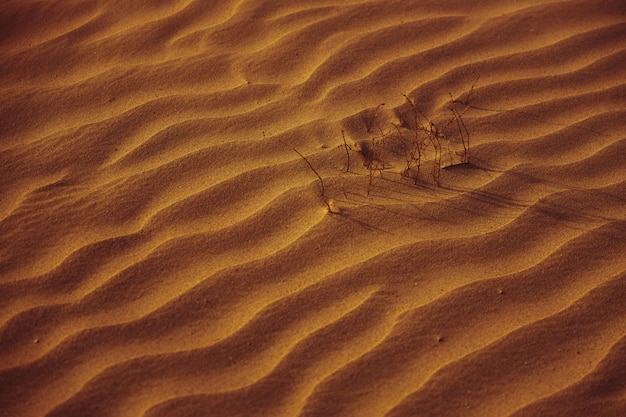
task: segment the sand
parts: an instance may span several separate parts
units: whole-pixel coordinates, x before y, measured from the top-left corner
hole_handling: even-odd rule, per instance
[[[536,0],[164,1],[4,0],[0,12],[0,415],[13,417],[318,416],[625,416],[626,412],[626,5],[623,0],[540,1]]]

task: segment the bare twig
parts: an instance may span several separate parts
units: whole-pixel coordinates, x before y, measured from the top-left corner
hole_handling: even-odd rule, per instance
[[[442,144],[441,140],[446,138],[439,130],[435,124],[431,122],[428,130],[427,131],[430,142],[432,145],[435,153],[433,161],[433,169],[432,173],[435,183],[439,186],[441,185],[440,176],[441,178],[442,160]]]
[[[470,136],[469,131],[466,126],[464,122],[460,113],[453,106],[449,109],[452,113],[457,126],[463,147],[464,151],[464,157],[462,163],[466,164],[470,162]]]
[[[309,167],[318,178],[321,186],[321,196],[325,198],[325,189],[322,177],[321,177],[317,171],[306,157],[294,147],[290,145],[289,145],[292,149],[294,151],[306,162]]]
[[[470,106],[470,103],[472,99],[474,88],[476,84],[480,78],[479,74],[476,79],[474,81],[469,91],[463,100],[453,100],[453,103],[458,103],[463,105],[467,108],[471,107]]]
[[[325,188],[324,183],[322,178],[317,171],[306,157],[292,145],[286,143],[279,139],[277,139],[279,143],[285,146],[289,147],[295,152],[303,159],[319,180],[321,188],[321,196],[324,198],[326,206],[330,209],[329,205],[325,198]],[[263,136],[265,139],[265,132],[263,132]]]
[[[351,150],[351,147],[347,144],[344,130],[341,131],[344,145],[346,151],[347,159],[346,172],[349,172],[350,168],[350,155],[349,151]]]
[[[453,98],[452,94],[450,94],[450,110],[453,116],[452,120],[456,123],[459,133],[464,150],[464,155],[462,163],[466,164],[470,163],[470,136],[469,131],[462,118],[471,106],[470,104],[474,92],[474,88],[480,77],[479,75],[472,85],[469,91],[462,100],[457,100]],[[460,111],[456,108],[455,104],[460,104],[465,107]]]

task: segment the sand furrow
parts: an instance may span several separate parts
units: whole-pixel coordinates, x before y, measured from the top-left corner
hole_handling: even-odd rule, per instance
[[[91,285],[72,296],[74,303],[56,306],[38,307],[19,313],[3,327],[3,354],[20,353],[14,349],[16,344],[28,345],[36,334],[35,338],[46,339],[49,349],[59,342],[58,336],[79,331],[96,322],[101,324],[127,322],[145,315],[178,296],[218,271],[268,256],[283,249],[282,245],[299,239],[300,235],[315,224],[306,225],[296,216],[298,204],[306,203],[300,208],[307,214],[311,208],[311,201],[294,200],[295,192],[289,198],[295,201],[286,204],[275,202],[278,207],[286,207],[296,230],[290,230],[285,212],[273,207],[264,209],[250,219],[230,227],[219,233],[203,233],[167,240],[140,261],[101,282],[96,286]],[[251,227],[258,227],[267,229],[266,241],[247,241],[251,248],[246,257],[233,249],[240,248],[244,240],[240,233]],[[199,259],[196,255],[189,255],[191,247],[206,247]],[[128,287],[139,288],[143,284],[151,289],[140,294]],[[46,321],[23,319],[32,316],[49,317]],[[264,219],[268,215],[274,217],[277,227]],[[167,267],[162,260],[170,258],[172,263]],[[323,215],[324,209],[318,206],[317,211]],[[224,245],[218,251],[216,241]],[[226,244],[229,239],[232,245]]]
[[[550,303],[552,304],[548,304],[550,305],[554,305],[554,303]],[[516,280],[514,281],[518,281],[520,280]],[[494,293],[495,295],[495,290]],[[96,338],[99,339],[101,338]]]
[[[116,278],[117,281],[120,281],[121,285],[125,285],[123,280],[127,280],[129,278],[122,278],[125,277],[133,277],[137,275],[136,271],[140,270],[137,268],[128,268],[127,270],[123,271],[119,278]],[[85,307],[89,302],[88,300],[94,296],[89,295],[85,301],[78,303],[75,310],[83,311],[92,310],[97,311],[97,309],[89,308]],[[159,254],[157,251],[155,254],[148,258],[144,261],[142,261],[143,264],[152,263],[159,259],[162,259],[163,255]],[[113,303],[111,301],[107,301],[107,315],[111,315],[110,309],[113,307]],[[116,291],[110,289],[106,289],[106,290],[98,288],[96,292],[100,291],[100,292],[104,291],[106,293],[111,293]],[[101,299],[107,300],[111,297],[105,295],[95,297]],[[244,224],[237,227],[244,229],[251,226],[247,225],[249,224]],[[494,239],[494,242],[498,242],[506,239],[503,237]],[[48,316],[54,316],[50,310],[44,310]],[[34,330],[24,332],[24,334],[29,334],[36,333],[38,332]],[[51,286],[54,282],[54,286],[59,284],[53,281],[46,284],[46,285]],[[174,250],[176,247],[173,242],[166,246],[172,247]],[[70,295],[66,297],[69,299],[75,299],[76,295]],[[535,246],[538,242],[534,239],[532,241]],[[32,313],[35,314],[41,314],[35,311],[39,310],[33,310]],[[559,207],[559,204],[554,204],[550,204],[555,207]],[[55,338],[48,334],[47,338],[52,338],[53,339]],[[523,224],[517,227],[524,228],[524,222]],[[118,297],[118,302],[120,302],[123,298]],[[421,249],[416,249],[415,251],[420,253]],[[489,249],[482,249],[486,252],[489,252]],[[536,220],[529,220],[529,222],[536,222]],[[549,211],[554,211],[554,208],[550,208]],[[586,221],[593,221],[593,218],[591,218]],[[543,208],[539,213],[541,214],[544,210]],[[550,240],[554,241],[554,235]],[[58,319],[52,321],[58,323]],[[189,242],[196,242],[193,239]],[[215,258],[211,260],[215,263]],[[165,250],[161,249],[160,251],[162,252]],[[222,240],[223,244],[226,242]],[[522,249],[518,247],[519,251]],[[455,252],[454,250],[451,250],[451,252]],[[464,255],[459,254],[460,257]],[[26,320],[27,322],[33,320]],[[60,277],[66,278],[61,275]],[[126,307],[124,308],[128,308],[125,302]],[[565,233],[564,236],[568,236]],[[551,245],[555,245],[552,242]],[[163,266],[161,263],[161,269]],[[85,295],[81,296],[85,298]],[[70,313],[70,318],[72,314],[74,314]],[[23,330],[19,330],[20,333]],[[109,286],[108,282],[106,285]],[[41,329],[39,331],[41,334]],[[18,329],[21,329],[19,326]],[[458,250],[456,253],[458,254]],[[171,255],[167,255],[168,257]],[[134,303],[135,301],[131,301]],[[188,261],[188,259],[185,260]],[[570,235],[571,237],[571,232]],[[110,280],[113,281],[115,280]],[[168,295],[171,296],[173,295]],[[16,332],[11,332],[14,333]]]
[[[529,416],[540,414],[546,416],[555,416],[565,412],[569,415],[576,416],[592,415],[619,416],[623,414],[626,409],[624,398],[624,386],[623,382],[626,372],[623,359],[625,353],[626,337],[622,337],[618,342],[613,345],[607,354],[597,366],[580,380],[560,391],[523,408],[511,415],[516,417]]]
[[[215,152],[200,152],[123,180],[117,179],[93,190],[61,183],[51,189],[38,189],[25,204],[15,210],[12,217],[2,222],[4,229],[13,233],[5,238],[14,238],[14,251],[19,250],[21,240],[26,246],[30,231],[49,223],[50,217],[38,216],[42,209],[55,210],[55,221],[48,237],[39,235],[41,250],[51,251],[50,246],[56,246],[61,254],[50,255],[53,268],[70,254],[89,243],[89,237],[82,232],[81,240],[74,239],[71,246],[57,241],[59,234],[51,232],[56,228],[63,228],[66,235],[73,230],[81,230],[81,225],[74,221],[75,214],[88,207],[97,207],[88,218],[82,219],[84,225],[96,225],[110,233],[124,234],[137,232],[165,207],[211,188],[217,180],[222,189],[217,192],[226,193],[228,189],[239,188],[241,183],[250,188],[255,184],[254,179],[272,181],[276,177],[277,185],[283,183],[282,189],[267,190],[259,189],[256,198],[274,198],[292,188],[297,183],[284,183],[275,167],[267,167],[254,170],[248,165],[252,162],[268,163],[256,155],[242,156],[242,173],[235,168],[235,173],[228,172],[234,179],[220,178],[221,167],[211,162],[220,155],[219,150]],[[10,277],[10,268],[17,269],[14,274],[22,278],[44,272],[49,266],[40,261],[35,271],[19,270],[18,265],[10,266],[11,260],[6,260],[6,280]],[[156,188],[153,184],[166,175],[174,180],[166,187]],[[198,163],[214,169],[202,173],[197,172]],[[60,189],[66,194],[73,194],[72,198],[57,198]],[[210,206],[203,207],[192,208],[198,213],[200,209],[209,214]],[[305,169],[301,171],[300,178],[310,178]],[[235,222],[251,213],[236,215]],[[294,155],[298,155],[284,149],[283,154]],[[13,227],[14,223],[22,223],[20,228]],[[225,202],[217,200],[213,204],[221,205]],[[215,229],[215,226],[208,225],[205,230]],[[300,160],[290,161],[299,166]],[[219,199],[219,194],[208,194]],[[46,249],[43,244],[51,240]],[[30,252],[37,249],[29,246]],[[87,191],[82,196],[79,191]],[[47,199],[50,194],[55,199]],[[258,209],[258,205],[250,208]],[[237,154],[236,148],[233,155]]]
[[[367,299],[372,289],[346,296],[340,293],[322,300],[319,295],[306,300],[306,294],[285,302],[274,303],[257,314],[233,335],[208,348],[186,349],[180,352],[141,357],[142,341],[157,342],[155,353],[159,353],[158,342],[166,346],[170,336],[163,333],[165,329],[157,323],[143,323],[90,330],[66,343],[47,357],[28,366],[9,371],[4,376],[16,380],[27,378],[33,369],[55,369],[54,363],[60,360],[69,364],[65,372],[45,372],[49,381],[65,381],[64,385],[79,388],[93,376],[103,370],[104,374],[83,389],[87,392],[111,380],[107,375],[121,373],[134,380],[147,388],[146,383],[154,378],[153,373],[145,373],[140,369],[159,367],[165,385],[157,384],[152,388],[158,390],[160,385],[167,390],[169,385],[167,381],[180,384],[190,377],[184,384],[191,393],[208,385],[218,390],[233,389],[246,384],[252,377],[249,373],[268,372],[272,367],[272,363],[279,361],[290,344],[297,343],[304,335],[330,320],[334,321],[337,315],[341,316]],[[38,381],[37,386],[44,398],[55,392],[46,381]],[[116,391],[120,402],[125,401],[129,391],[118,385],[107,389]],[[104,357],[96,353],[103,351],[118,354]],[[82,400],[74,400],[65,407],[73,407]],[[20,408],[19,398],[12,401],[15,407]],[[258,356],[267,359],[261,363],[257,362]],[[115,366],[116,355],[122,363]],[[207,337],[212,338],[217,335],[208,333]],[[139,357],[131,362],[126,362],[134,357]],[[112,338],[113,333],[119,336]],[[92,403],[89,407],[98,406]]]
[[[412,415],[424,413],[445,413],[445,408],[462,409],[465,415],[491,415],[497,413],[510,413],[519,407],[526,405],[529,399],[545,397],[561,389],[564,385],[583,378],[607,355],[606,346],[611,346],[624,337],[623,329],[626,322],[626,313],[617,300],[623,296],[625,279],[623,275],[614,278],[606,283],[597,287],[570,308],[554,316],[534,323],[471,355],[443,368],[430,378],[423,388],[408,397],[386,415]],[[444,396],[449,397],[446,392],[459,392],[463,393],[452,402],[436,401]],[[545,346],[540,353],[529,354],[529,347],[538,344]],[[535,378],[536,373],[551,375],[548,381],[540,383]],[[493,357],[493,350],[501,351],[499,362],[484,359]],[[501,397],[507,398],[508,409],[502,407]],[[528,379],[536,380],[532,385],[524,382]],[[581,324],[581,317],[586,317],[585,323]],[[567,350],[571,355],[562,355]],[[579,355],[585,360],[576,360]],[[477,391],[478,395],[467,395]],[[480,402],[474,401],[478,397]]]
[[[547,260],[524,272],[472,284],[449,293],[436,301],[405,314],[392,333],[375,351],[324,382],[310,401],[310,415],[357,415],[366,411],[373,415],[382,415],[397,401],[401,401],[411,390],[411,386],[420,386],[426,382],[427,375],[466,356],[470,357],[492,345],[527,327],[531,331],[537,323],[571,305],[576,301],[582,285],[591,292],[601,281],[590,284],[585,281],[586,274],[604,275],[605,282],[612,282],[625,265],[617,265],[605,272],[603,261],[587,258],[584,262],[576,261],[577,254],[585,252],[580,246],[591,248],[594,243],[613,248],[619,237],[605,237],[594,232],[596,242],[590,242],[588,238],[579,239]],[[440,409],[436,411],[421,408],[417,413],[444,412],[449,394],[428,397],[427,392],[419,392],[419,406],[439,405]],[[542,292],[539,296],[532,288],[534,283],[541,283]],[[473,373],[479,381],[484,375],[478,370]],[[609,291],[612,297],[620,297],[619,291]],[[486,396],[480,395],[476,398],[481,402],[486,401]],[[470,391],[475,384],[464,381]],[[481,363],[487,369],[493,369],[486,362]],[[623,244],[616,252],[624,252]],[[577,314],[589,314],[584,309]],[[619,330],[619,323],[611,328]],[[497,356],[506,359],[506,354]],[[498,384],[487,384],[493,388]],[[412,411],[405,415],[414,415]]]
[[[267,408],[270,413],[275,409],[279,410],[287,404],[296,409],[308,389],[308,385],[314,382],[317,378],[332,369],[333,362],[341,363],[352,355],[358,355],[360,350],[367,349],[369,343],[384,334],[385,318],[384,305],[378,300],[366,300],[352,311],[348,311],[344,314],[332,314],[332,322],[319,329],[313,329],[309,335],[301,335],[292,328],[289,333],[291,337],[297,337],[298,343],[291,347],[283,340],[278,351],[266,353],[258,350],[259,344],[247,337],[248,345],[254,343],[257,347],[254,351],[254,357],[265,357],[269,354],[272,358],[265,361],[264,368],[276,361],[276,365],[269,369],[268,373],[256,379],[251,379],[252,375],[263,371],[257,362],[249,362],[242,358],[231,362],[228,380],[238,373],[233,368],[243,368],[247,374],[238,378],[237,384],[244,384],[240,389],[231,388],[223,376],[217,381],[214,390],[220,393],[214,398],[203,396],[209,409],[223,410],[225,405],[231,402],[227,397],[251,397],[255,399],[247,399],[243,410],[250,408],[249,402],[258,402],[260,407]],[[208,381],[204,375],[198,375],[198,381],[193,383],[177,369],[170,378],[178,381],[178,396],[206,393],[206,385]],[[77,399],[57,410],[60,415],[74,408],[86,409],[92,407],[87,396],[87,404],[80,400],[83,395],[79,395]],[[339,352],[330,356],[316,350],[320,343],[336,345]],[[287,395],[274,404],[268,401],[268,393],[276,390],[282,391]],[[146,401],[143,405],[145,410],[152,401],[154,391],[145,394]],[[309,358],[310,366],[302,367],[300,363],[302,357]],[[120,391],[120,403],[128,402],[128,395]],[[160,398],[167,398],[169,389],[162,385],[163,393]],[[298,374],[307,377],[308,383],[299,383]],[[242,336],[236,335],[236,341],[242,337],[246,338],[246,331]],[[180,407],[180,400],[175,401],[175,408]],[[276,340],[278,335],[267,328]],[[293,316],[294,310],[292,306],[288,315]],[[148,375],[141,375],[141,379],[152,378]],[[287,321],[282,314],[282,326]],[[276,356],[280,351],[284,351],[283,356]],[[343,309],[349,305],[342,301]],[[95,381],[93,385],[98,385],[100,381]],[[105,383],[106,379],[99,379]],[[247,386],[253,381],[253,385]]]

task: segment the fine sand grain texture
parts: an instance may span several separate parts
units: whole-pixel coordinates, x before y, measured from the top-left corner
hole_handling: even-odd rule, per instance
[[[515,416],[626,417],[626,2],[622,0],[541,1],[537,0],[222,0],[3,0],[0,11],[0,417],[389,416]]]

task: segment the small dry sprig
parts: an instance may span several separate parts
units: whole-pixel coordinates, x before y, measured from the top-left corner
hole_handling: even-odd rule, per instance
[[[343,140],[344,146],[346,152],[347,158],[346,168],[346,172],[349,172],[350,168],[350,152],[352,149],[347,143],[344,130],[341,131]]]
[[[403,95],[405,99],[411,108],[413,113],[413,124],[411,141],[408,145],[402,140],[405,151],[406,167],[403,175],[409,177],[413,167],[415,168],[414,183],[417,185],[423,157],[427,144],[422,126],[422,122],[419,120],[420,116],[424,119],[429,121],[417,106],[417,104],[406,95]],[[396,126],[396,129],[400,135],[401,139],[404,139],[399,127],[400,126]]]
[[[326,206],[329,213],[337,213],[339,212],[333,199],[327,199],[325,189],[324,182],[321,176],[308,159],[299,151],[293,146],[284,142],[279,139],[277,139],[279,143],[284,144],[282,145],[287,146],[300,156],[301,159],[305,161],[305,162],[311,170],[317,177],[319,181],[320,185],[321,196],[323,201]],[[262,133],[265,139],[265,132]]]
[[[295,152],[306,162],[309,167],[317,177],[319,180],[321,188],[321,196],[325,198],[325,190],[324,183],[322,178],[317,171],[306,157],[294,147],[290,146],[294,152]]]
[[[446,124],[438,125],[431,121],[408,96],[403,95],[413,111],[413,143],[407,153],[407,173],[414,166],[416,170],[415,181],[418,177],[422,159],[428,147],[432,150],[433,160],[432,176],[437,185],[441,186],[441,171],[443,167],[443,161],[442,157],[444,146],[447,147],[451,165],[454,164],[450,145],[451,141],[445,133],[451,124],[455,124],[458,130],[461,144],[463,148],[462,164],[470,164],[470,132],[463,118],[470,107],[470,103],[478,77],[472,85],[469,91],[462,100],[455,100],[450,93],[450,104],[448,108],[452,116]],[[463,106],[460,110],[458,106]]]
[[[470,134],[468,129],[463,120],[463,117],[471,106],[471,101],[473,97],[474,88],[480,77],[480,74],[472,85],[469,91],[462,100],[455,100],[450,92],[450,105],[449,109],[453,116],[452,120],[456,123],[464,150],[464,155],[462,163],[466,164],[470,163]],[[464,107],[461,112],[455,107],[460,104]]]
[[[464,164],[468,164],[470,161],[470,136],[469,131],[466,126],[462,118],[462,114],[452,105],[450,109],[453,115],[453,119],[457,125],[462,144],[464,150],[464,154],[462,162]]]
[[[390,132],[384,132],[382,129],[378,128],[380,134],[372,136],[370,145],[365,150],[363,148],[365,159],[364,165],[369,169],[369,179],[367,193],[368,196],[370,193],[373,180],[374,172],[378,172],[381,177],[384,169],[385,171],[386,149],[386,141],[390,136]]]
[[[294,147],[290,146],[307,164],[319,180],[321,188],[321,196],[323,201],[326,206],[329,213],[335,214],[340,213],[340,211],[336,204],[335,200],[331,198],[331,199],[326,198],[325,191],[324,183],[322,178],[318,172],[306,157]]]
[[[407,163],[404,176],[410,176],[411,169],[414,167],[416,171],[414,178],[415,185],[417,184],[422,163],[427,149],[430,147],[434,153],[432,175],[435,182],[439,187],[441,184],[441,170],[443,166],[442,155],[442,144],[446,139],[442,129],[433,123],[421,110],[413,100],[406,95],[403,95],[411,108],[413,115],[412,138],[410,145],[405,145],[405,155]]]
[[[437,186],[441,186],[442,155],[442,139],[445,139],[445,135],[439,130],[435,124],[431,122],[428,130],[427,131],[428,137],[432,146],[434,150],[433,167],[432,174],[433,178]]]

